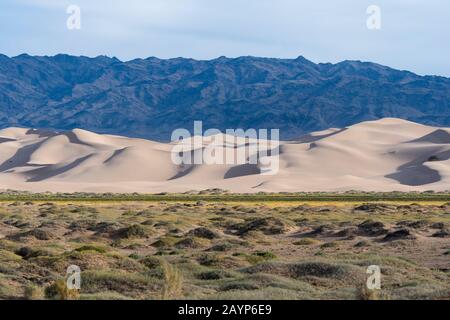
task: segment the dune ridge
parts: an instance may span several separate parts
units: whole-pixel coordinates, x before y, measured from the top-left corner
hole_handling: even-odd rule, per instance
[[[63,132],[55,132],[37,129],[11,128],[0,130],[0,189],[25,190],[35,192],[73,192],[77,191],[96,192],[182,192],[212,188],[219,188],[235,192],[248,192],[343,191],[350,190],[373,191],[422,191],[429,190],[442,191],[450,189],[450,129],[432,127],[394,118],[385,118],[380,120],[364,122],[345,128],[336,128],[309,134],[291,141],[280,141],[279,172],[274,175],[260,175],[261,169],[258,164],[195,164],[191,165],[175,164],[171,161],[172,144],[141,139],[99,134],[79,129]],[[239,138],[237,149],[256,142]],[[224,135],[223,151],[230,147],[230,137]],[[211,142],[209,137],[203,141],[203,148]]]

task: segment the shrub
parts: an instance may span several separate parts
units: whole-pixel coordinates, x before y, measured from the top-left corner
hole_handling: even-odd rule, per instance
[[[174,247],[175,245],[180,239],[175,237],[169,236],[163,236],[151,244],[153,247],[161,249],[169,249]]]
[[[53,235],[47,230],[36,228],[38,229],[34,229],[24,234],[24,236],[32,236],[39,240],[49,240],[53,239]]]
[[[167,299],[172,299],[177,297],[182,294],[182,287],[183,279],[181,274],[179,270],[175,267],[164,260],[162,260],[162,267],[164,278],[164,283],[162,293],[162,299],[166,300]]]
[[[83,293],[92,293],[106,291],[115,291],[124,294],[131,294],[145,290],[160,290],[160,284],[157,279],[147,274],[125,272],[121,270],[115,269],[110,270],[106,269],[107,270],[91,271],[93,270],[86,271],[82,273],[82,281]]]
[[[281,234],[286,231],[286,227],[283,221],[277,218],[268,217],[266,218],[259,218],[251,220],[243,224],[238,230],[238,235],[245,235],[252,231],[261,231],[267,235]]]
[[[128,239],[133,238],[143,238],[147,236],[146,230],[140,225],[135,224],[128,227],[123,228],[119,230],[118,231],[118,235],[120,238],[124,238]]]
[[[408,240],[413,240],[417,238],[407,229],[400,229],[395,231],[394,231],[387,234],[387,235],[381,240],[386,242],[390,241],[394,241],[407,239]]]
[[[364,284],[358,291],[357,293],[357,297],[355,297],[359,300],[379,300],[379,290],[372,290],[368,289]]]
[[[220,291],[240,290],[257,290],[261,288],[257,285],[257,284],[245,282],[239,281],[241,282],[235,282],[226,284],[220,287]]]
[[[25,287],[24,292],[24,299],[29,300],[41,300],[44,298],[44,294],[40,288],[34,285],[29,285]]]
[[[210,251],[224,252],[227,251],[231,250],[234,246],[232,244],[228,243],[224,243],[220,244],[217,244],[208,249]]]
[[[331,278],[336,279],[345,279],[354,278],[360,270],[357,270],[352,266],[341,264],[335,264],[323,262],[312,262],[290,263],[286,263],[266,262],[244,269],[243,271],[250,274],[259,273],[265,273],[281,275],[296,279],[300,279],[305,277]]]
[[[197,258],[198,263],[204,266],[216,266],[220,265],[221,261],[223,260],[219,255],[213,254],[203,254]]]
[[[222,270],[212,270],[210,271],[206,271],[198,274],[197,277],[198,279],[203,280],[217,280],[222,279],[228,277],[228,273]]]
[[[316,240],[311,238],[304,238],[294,242],[294,243],[292,244],[301,246],[312,245],[317,243],[320,242]]]
[[[62,280],[57,280],[56,282],[49,286],[45,288],[45,297],[49,299],[62,300],[76,300],[79,298],[79,294],[78,290],[74,289],[69,289],[66,284],[66,280],[60,279]]]
[[[188,237],[190,238],[183,239],[179,241],[175,244],[175,247],[179,249],[184,249],[191,248],[191,249],[200,247],[202,245],[201,239],[194,238]]]
[[[93,245],[85,245],[81,247],[75,249],[76,252],[93,251],[100,253],[105,253],[107,251],[106,248],[101,247]]]
[[[339,246],[340,245],[336,242],[332,241],[333,242],[328,242],[321,245],[320,248],[324,249],[329,248],[335,248]]]
[[[215,232],[207,228],[201,227],[192,230],[188,232],[188,235],[191,236],[208,239],[210,240],[214,239],[219,238],[219,235]]]
[[[149,269],[154,269],[161,266],[162,264],[161,259],[156,257],[150,256],[148,256],[140,260],[140,263],[144,265]]]

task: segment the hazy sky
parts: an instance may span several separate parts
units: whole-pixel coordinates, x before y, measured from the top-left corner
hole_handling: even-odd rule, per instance
[[[222,56],[234,57],[244,55],[291,58],[301,55],[315,62],[336,62],[344,60],[360,60],[377,62],[396,68],[410,70],[417,73],[450,76],[450,0],[240,0],[33,0],[0,0],[0,53],[13,56],[23,53],[38,55],[53,55],[59,53],[93,56],[102,54],[128,60],[139,57],[157,56],[161,58],[188,57],[199,59],[209,59]],[[81,7],[81,30],[69,30],[65,24],[69,16],[66,12],[67,7],[72,4]],[[366,25],[368,15],[365,10],[371,5],[378,5],[381,9],[381,30],[369,30]]]

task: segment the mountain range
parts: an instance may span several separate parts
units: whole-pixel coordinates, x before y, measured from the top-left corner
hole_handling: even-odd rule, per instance
[[[284,59],[249,57],[230,58],[222,57],[207,61],[179,58],[163,60],[153,57],[123,62],[113,57],[100,56],[93,58],[66,55],[46,56],[32,56],[24,54],[14,57],[0,56],[0,121],[2,127],[14,126],[60,130],[80,128],[100,133],[116,134],[162,141],[170,140],[171,132],[178,127],[192,130],[194,120],[203,120],[203,128],[217,128],[221,130],[228,128],[279,128],[283,139],[295,138],[309,132],[335,127],[341,128],[364,121],[392,117],[405,119],[432,126],[450,126],[450,78],[435,76],[420,76],[410,72],[397,70],[374,63],[355,61],[344,61],[336,64],[326,63],[316,64],[302,57],[295,59]]]

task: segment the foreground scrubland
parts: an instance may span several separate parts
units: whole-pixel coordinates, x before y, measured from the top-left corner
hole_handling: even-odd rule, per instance
[[[285,200],[264,202],[253,199],[246,201],[201,201],[101,201],[77,200],[52,201],[32,200],[10,201],[4,199],[0,204],[0,299],[300,299],[445,299],[450,297],[450,203],[435,201],[416,203],[410,201],[358,202],[331,201],[315,202]],[[380,265],[382,274],[382,290],[373,291],[364,290],[367,277],[366,270],[369,265]],[[63,283],[69,265],[80,266],[82,283],[79,291],[66,290]]]

